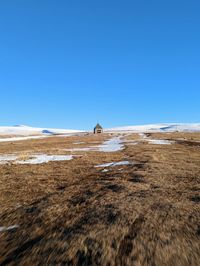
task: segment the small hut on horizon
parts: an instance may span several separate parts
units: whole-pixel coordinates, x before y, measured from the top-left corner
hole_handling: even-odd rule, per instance
[[[99,134],[103,133],[103,129],[101,125],[98,123],[97,124],[94,129],[94,134]]]

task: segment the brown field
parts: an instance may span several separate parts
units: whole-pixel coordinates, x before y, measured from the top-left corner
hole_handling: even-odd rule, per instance
[[[200,133],[156,133],[149,136],[158,139],[175,140],[172,145],[154,145],[142,140],[136,145],[130,142],[140,138],[137,134],[124,135],[125,143],[125,150],[109,153],[94,151],[70,152],[65,149],[93,146],[97,145],[112,137],[109,133],[98,136],[91,135],[64,137],[51,137],[43,139],[13,142],[14,143],[0,143],[0,155],[17,153],[22,158],[29,158],[31,153],[66,154],[79,155],[70,161],[59,161],[35,165],[27,164],[21,165],[13,163],[0,164],[0,265],[130,265],[177,265],[200,265]],[[103,168],[96,168],[95,165],[99,164],[129,160],[131,164],[106,168],[108,172],[102,172]],[[1,231],[1,227],[8,227],[18,225],[8,230]]]

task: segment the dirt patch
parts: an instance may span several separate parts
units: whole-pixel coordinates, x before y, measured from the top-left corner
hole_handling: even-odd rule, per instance
[[[194,141],[181,140],[177,140],[176,143],[178,144],[185,145],[193,147],[200,147],[200,142]]]
[[[144,183],[145,181],[144,182],[144,177],[140,175],[134,174],[132,174],[130,179],[129,180],[130,182],[137,183]]]
[[[125,265],[127,260],[127,257],[130,256],[131,253],[133,249],[133,242],[134,240],[138,235],[144,222],[145,221],[143,216],[141,216],[137,218],[136,219],[129,229],[128,232],[121,241],[119,246],[118,253],[116,257],[116,265]]]
[[[193,196],[189,199],[192,201],[196,203],[200,203],[200,195],[196,195],[198,196]]]

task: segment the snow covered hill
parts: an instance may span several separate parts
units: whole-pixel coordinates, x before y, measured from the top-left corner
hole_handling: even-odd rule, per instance
[[[67,129],[58,129],[42,128],[38,128],[21,125],[16,125],[18,126],[10,126],[5,127],[5,126],[0,127],[0,135],[3,136],[36,136],[43,135],[66,134],[71,134],[83,132],[83,131]]]
[[[68,135],[87,132],[85,131],[76,130],[70,129],[62,129],[42,128],[38,128],[21,125],[17,126],[10,126],[4,127],[6,126],[0,126],[0,136],[2,136],[2,138],[13,137],[28,138],[32,137],[37,138],[53,135]],[[175,131],[184,132],[200,132],[200,123],[198,124],[185,124],[179,123],[181,124],[153,124],[147,125],[131,126],[119,127],[108,129],[104,129],[104,132],[112,133],[129,132],[177,132]]]
[[[105,130],[107,132],[174,132],[178,131],[181,132],[196,132],[200,131],[200,123],[192,124],[182,124],[184,123],[170,124],[165,123],[163,124],[152,124],[146,125],[132,126],[118,127]]]

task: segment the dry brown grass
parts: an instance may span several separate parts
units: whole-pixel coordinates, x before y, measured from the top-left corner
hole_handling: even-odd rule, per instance
[[[200,146],[187,143],[193,139],[200,140],[200,135],[188,133],[188,138],[186,133],[173,134],[153,134],[151,138],[172,139],[177,140],[184,137],[185,142],[179,142],[172,145],[152,145],[145,142],[132,146],[127,143],[125,150],[113,153],[89,152],[77,152],[82,157],[76,157],[73,161],[55,162],[39,165],[0,165],[0,214],[1,226],[19,225],[19,228],[4,232],[0,232],[0,265],[114,265],[198,265],[200,260]],[[55,137],[39,140],[14,143],[10,145],[0,142],[0,153],[25,152],[29,151],[38,152],[59,153],[61,149],[76,147],[86,147],[90,145],[96,145],[111,136],[107,135],[96,136],[84,136],[64,138]],[[130,165],[113,167],[107,172],[102,172],[102,168],[94,168],[95,165],[109,162],[127,160],[135,163]],[[138,138],[137,133],[126,138],[134,140]],[[84,144],[73,145],[78,141],[84,141]]]
[[[27,152],[21,152],[20,154],[19,152],[17,159],[15,160],[20,161],[26,161],[31,159],[35,157],[33,156]]]

